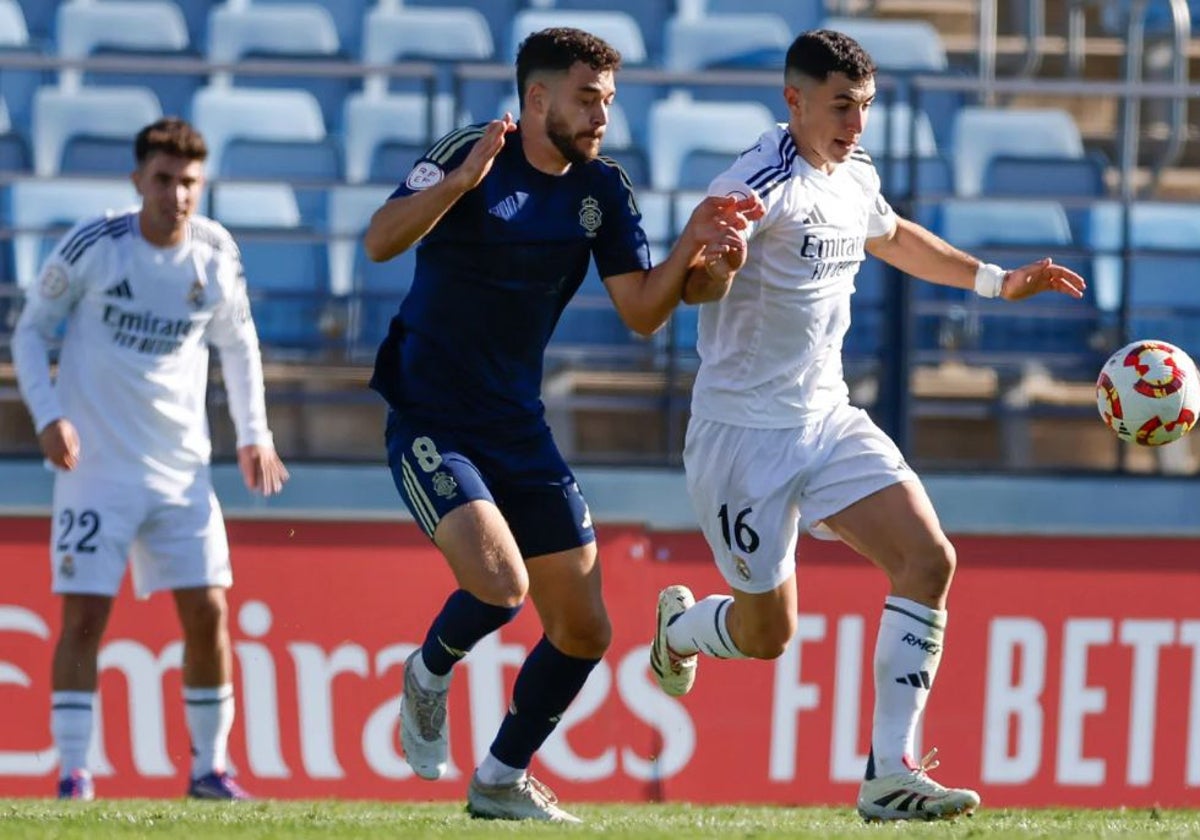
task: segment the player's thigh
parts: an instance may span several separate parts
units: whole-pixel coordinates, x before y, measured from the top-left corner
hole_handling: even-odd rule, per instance
[[[860,409],[846,407],[831,419],[822,433],[821,448],[826,454],[819,468],[811,476],[801,501],[804,518],[816,536],[836,536],[887,570],[896,573],[909,558],[927,555],[931,549],[946,542],[935,512],[921,481],[907,464],[892,440]]]
[[[233,581],[229,547],[222,511],[206,471],[202,471],[186,486],[156,488],[154,501],[134,543],[132,554],[133,580],[135,590],[141,597],[157,591],[213,587],[229,588]]]
[[[789,429],[752,429],[695,419],[689,424],[684,453],[687,487],[700,525],[720,571],[733,590],[751,594],[770,593],[794,577],[799,513],[795,497],[808,465],[800,433]]]
[[[521,602],[529,586],[516,540],[475,458],[468,440],[439,427],[405,419],[393,411],[389,416],[386,436],[389,466],[397,489],[421,530],[440,548],[461,587],[487,603],[511,605]]]
[[[134,537],[145,513],[144,500],[137,488],[130,488],[69,473],[61,473],[56,477],[53,494],[53,515],[50,540],[50,555],[53,593],[69,594],[115,596],[121,585]]]

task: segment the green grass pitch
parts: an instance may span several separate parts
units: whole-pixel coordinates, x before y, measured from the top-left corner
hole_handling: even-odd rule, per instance
[[[160,800],[111,800],[83,803],[30,799],[0,799],[0,838],[52,838],[62,840],[93,838],[145,838],[191,840],[195,838],[319,838],[325,840],[424,838],[571,837],[600,836],[636,840],[643,838],[739,838],[799,840],[837,838],[1082,838],[1200,838],[1200,810],[1119,809],[1115,810],[982,810],[974,817],[935,823],[865,824],[851,808],[793,808],[762,806],[724,806],[561,803],[586,821],[582,826],[476,821],[466,815],[461,805],[400,802],[301,801],[260,801],[234,804]]]

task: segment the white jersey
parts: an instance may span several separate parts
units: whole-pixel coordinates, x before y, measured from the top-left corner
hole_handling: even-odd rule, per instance
[[[81,445],[78,473],[140,483],[155,478],[186,483],[210,459],[211,447],[205,404],[210,344],[218,348],[239,445],[272,443],[266,420],[258,340],[249,309],[240,255],[230,234],[216,222],[200,216],[190,219],[183,244],[162,249],[143,240],[136,209],[82,222],[66,234],[45,263],[38,282],[31,287],[13,338],[13,353],[20,390],[38,431],[61,416],[77,427]],[[51,380],[48,343],[61,333],[62,341],[56,382]]]
[[[812,167],[799,154],[785,124],[767,132],[710,185],[709,195],[758,194],[766,207],[765,215],[748,228],[749,255],[724,299],[700,306],[698,350],[701,362],[693,391],[692,414],[697,417],[747,427],[781,428],[799,426],[807,419],[849,401],[840,352],[850,319],[850,298],[867,239],[890,233],[897,223],[895,213],[880,193],[880,178],[866,153],[858,149],[829,175]]]

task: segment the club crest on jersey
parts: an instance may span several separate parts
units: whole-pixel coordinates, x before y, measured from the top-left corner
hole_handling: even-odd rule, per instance
[[[76,570],[73,554],[65,554],[61,561],[59,569],[60,575],[65,578],[74,578]]]
[[[204,306],[205,300],[205,285],[200,278],[196,278],[191,285],[187,297],[187,301],[193,308],[198,309]]]
[[[594,238],[602,223],[602,214],[598,201],[589,195],[582,200],[579,215],[579,221],[589,238]]]
[[[746,560],[738,555],[733,555],[735,570],[739,578],[744,581],[750,581],[752,576],[750,568]]]
[[[442,169],[429,161],[420,161],[413,167],[408,176],[405,183],[408,188],[417,192],[433,186],[441,181],[444,176]]]
[[[457,490],[457,483],[453,476],[443,470],[433,474],[432,481],[433,488],[436,494],[446,499],[453,498]]]
[[[39,283],[39,287],[42,297],[48,299],[54,299],[60,296],[67,290],[69,283],[65,270],[59,265],[53,264],[47,266],[42,273]]]

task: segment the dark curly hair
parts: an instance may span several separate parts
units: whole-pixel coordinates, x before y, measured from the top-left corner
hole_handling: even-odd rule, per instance
[[[822,83],[832,74],[841,73],[854,82],[860,82],[874,75],[877,69],[874,61],[858,42],[843,33],[831,30],[819,29],[803,32],[797,37],[786,52],[785,73],[798,73]]]
[[[164,117],[145,127],[136,135],[134,147],[135,158],[139,168],[154,153],[160,152],[192,161],[204,161],[209,153],[202,134],[186,121],[178,117]]]
[[[577,62],[581,62],[598,71],[620,69],[621,53],[599,37],[580,29],[565,27],[557,27],[542,30],[531,34],[520,44],[516,60],[516,77],[519,105],[523,108],[527,83],[531,74],[538,71],[566,71]]]

